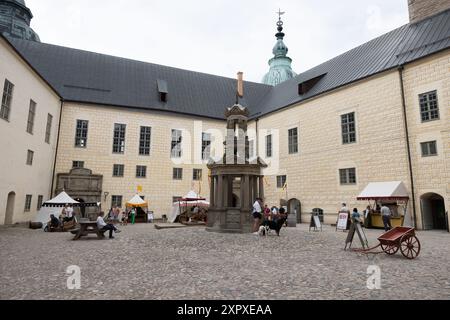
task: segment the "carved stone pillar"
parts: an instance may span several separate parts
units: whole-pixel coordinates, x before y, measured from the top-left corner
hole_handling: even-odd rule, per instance
[[[259,179],[259,197],[264,200],[265,196],[264,191],[264,176],[260,176]]]

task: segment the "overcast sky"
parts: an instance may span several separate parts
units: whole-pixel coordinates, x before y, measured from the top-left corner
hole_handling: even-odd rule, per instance
[[[287,13],[283,17],[286,36],[285,41],[289,49],[289,55],[293,60],[293,69],[298,73],[304,71],[389,31],[408,23],[407,0],[184,0],[26,0],[26,4],[33,12],[32,26],[43,42],[202,72],[235,78],[237,71],[243,71],[246,80],[259,82],[268,70],[267,62],[272,56],[271,52],[275,42],[276,24],[278,7]]]

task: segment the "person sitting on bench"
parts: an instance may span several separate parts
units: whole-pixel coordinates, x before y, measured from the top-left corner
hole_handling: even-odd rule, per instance
[[[103,216],[104,218],[104,212],[100,212],[100,213],[97,219],[97,226],[100,231],[109,231],[109,237],[110,239],[114,239],[113,234],[113,232],[118,233],[122,232],[116,228],[113,224],[108,224],[104,221]]]
[[[59,219],[54,216],[56,215],[52,214],[50,216],[51,220],[50,221],[50,228],[55,229],[59,228],[61,223]]]

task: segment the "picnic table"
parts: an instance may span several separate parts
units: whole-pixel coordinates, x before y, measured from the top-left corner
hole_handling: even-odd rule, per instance
[[[96,234],[99,239],[103,239],[105,237],[104,234],[106,231],[99,230],[96,221],[82,221],[80,223],[79,222],[80,228],[71,232],[71,233],[76,235],[73,240],[78,240],[82,237],[88,236],[90,234]]]

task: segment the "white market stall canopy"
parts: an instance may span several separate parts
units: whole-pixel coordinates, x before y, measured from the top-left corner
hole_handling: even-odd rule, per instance
[[[194,191],[191,191],[180,200],[182,201],[191,201],[202,200],[206,200],[205,198],[201,197]]]
[[[67,205],[65,204],[70,204],[75,205],[80,204],[79,202],[71,198],[67,193],[64,191],[54,198],[50,200],[45,202],[42,206],[45,207],[59,207]]]
[[[403,182],[399,181],[395,181],[393,182],[385,182],[369,183],[368,185],[362,192],[358,197],[357,200],[409,200],[408,192]]]
[[[139,195],[135,195],[131,200],[126,203],[126,206],[129,207],[148,207],[148,203],[142,199]]]

